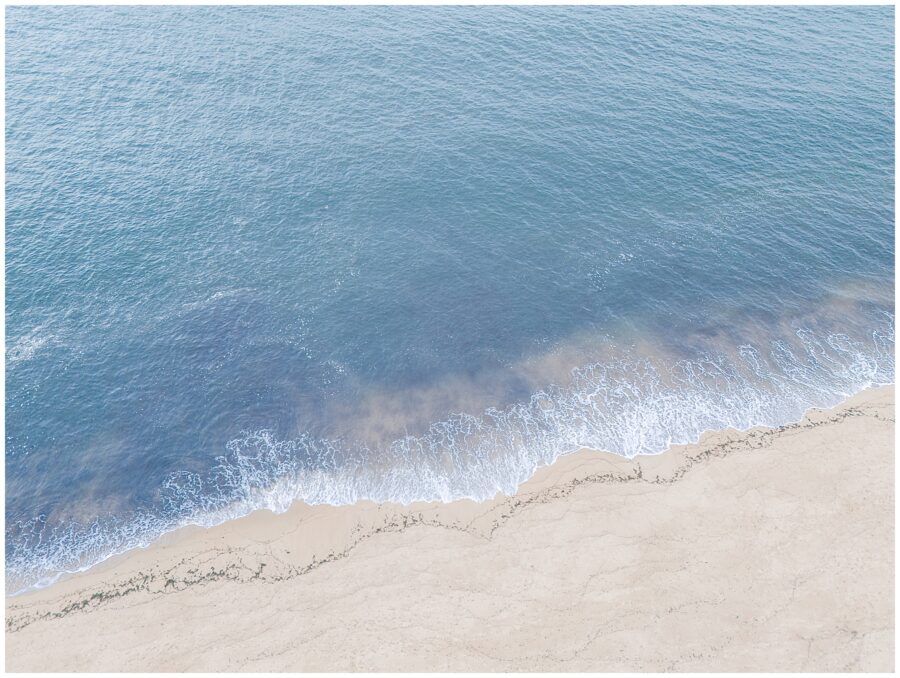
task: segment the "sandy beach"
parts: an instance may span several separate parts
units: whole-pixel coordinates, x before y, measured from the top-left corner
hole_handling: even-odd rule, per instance
[[[281,516],[263,512],[208,530],[187,528],[146,549],[131,552],[45,589],[6,600],[6,670],[11,671],[413,671],[685,671],[892,671],[894,661],[894,389],[867,390],[830,411],[811,411],[803,422],[776,429],[709,433],[698,443],[632,461],[585,449],[541,470],[514,495],[483,503],[296,507]]]

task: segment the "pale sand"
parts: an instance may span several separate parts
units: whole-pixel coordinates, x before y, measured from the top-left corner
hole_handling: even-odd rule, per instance
[[[700,443],[631,462],[605,453],[582,451],[539,471],[514,497],[479,503],[296,508],[282,515],[261,512],[210,530],[184,529],[148,549],[132,552],[46,589],[7,600],[6,666],[8,670],[252,670],[867,670],[892,671],[894,662],[894,387],[866,391],[834,410],[811,413],[803,423],[778,429],[708,434]]]

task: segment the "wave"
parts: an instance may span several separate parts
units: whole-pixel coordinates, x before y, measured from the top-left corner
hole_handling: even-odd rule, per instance
[[[565,386],[550,386],[507,408],[489,408],[479,415],[457,414],[432,424],[422,435],[400,437],[380,447],[304,435],[281,440],[268,430],[249,431],[228,443],[226,452],[208,473],[177,472],[166,479],[155,507],[100,519],[89,525],[49,523],[45,516],[7,526],[7,590],[14,594],[51,584],[63,574],[77,572],[130,549],[147,546],[167,532],[189,525],[208,527],[264,509],[282,513],[294,503],[346,505],[363,500],[408,504],[415,501],[487,500],[499,493],[511,494],[540,467],[553,463],[560,456],[585,448],[603,450],[629,458],[660,453],[673,445],[696,442],[704,432],[729,428],[775,427],[799,420],[808,409],[830,407],[865,388],[894,382],[894,316],[886,311],[875,329],[861,339],[841,333],[817,334],[807,328],[796,329],[792,336],[755,345],[747,344],[669,362],[635,356],[577,367]]]
[[[51,345],[55,340],[54,335],[48,335],[43,333],[44,325],[34,328],[26,334],[18,338],[14,341],[9,341],[10,345],[7,350],[6,357],[7,368],[11,368],[18,363],[30,360],[41,350]]]

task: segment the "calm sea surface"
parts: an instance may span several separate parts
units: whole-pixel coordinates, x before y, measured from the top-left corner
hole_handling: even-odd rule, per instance
[[[292,503],[482,499],[513,490],[539,466],[586,445],[628,456],[657,453],[710,429],[783,424],[873,384],[894,381],[893,8],[313,8],[35,7],[6,9],[6,555],[9,592],[45,583],[187,523],[210,525],[261,507],[282,510]]]

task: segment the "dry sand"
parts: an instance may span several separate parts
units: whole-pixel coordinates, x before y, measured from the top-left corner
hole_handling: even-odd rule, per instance
[[[282,515],[260,512],[214,529],[183,529],[146,550],[134,551],[46,589],[7,600],[6,668],[11,671],[312,670],[595,670],[894,670],[894,390],[887,387],[864,392],[834,410],[811,412],[804,422],[782,428],[708,434],[697,444],[632,461],[584,450],[541,470],[515,495],[484,503],[297,507]]]

